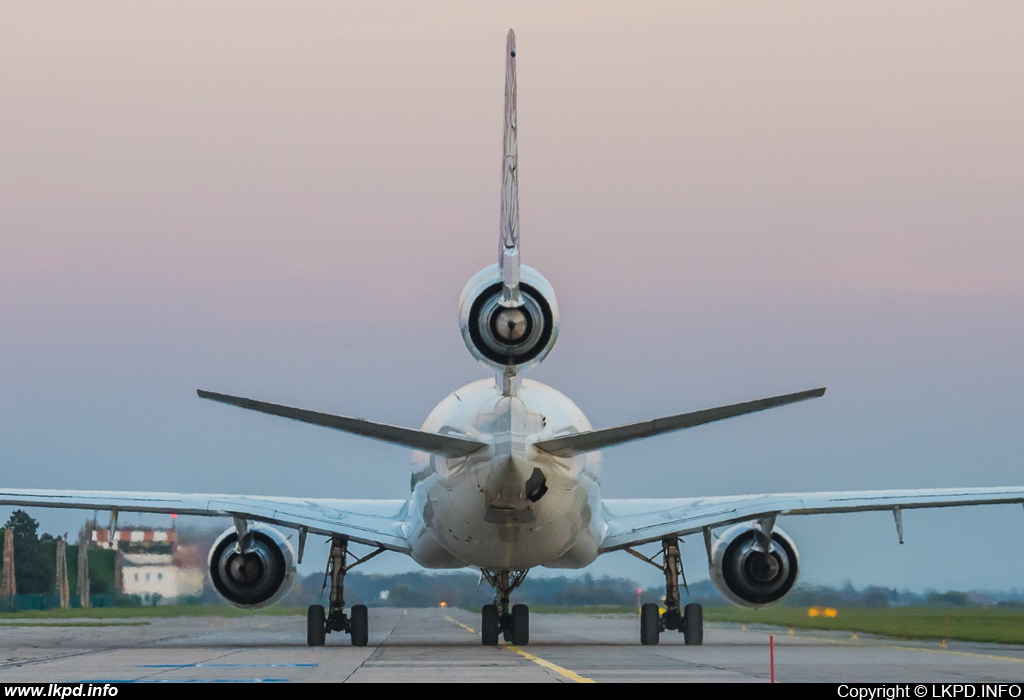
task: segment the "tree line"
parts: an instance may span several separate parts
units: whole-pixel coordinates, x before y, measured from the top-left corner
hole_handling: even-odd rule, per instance
[[[14,576],[17,594],[50,594],[56,591],[56,564],[57,538],[48,533],[39,534],[39,523],[23,510],[19,509],[14,511],[3,527],[13,531],[14,557]],[[115,554],[114,550],[88,549],[90,591],[95,594],[114,594],[114,562]],[[66,552],[70,590],[77,591],[78,569],[77,565],[79,545],[68,543]],[[0,566],[4,560],[4,552],[0,549]]]

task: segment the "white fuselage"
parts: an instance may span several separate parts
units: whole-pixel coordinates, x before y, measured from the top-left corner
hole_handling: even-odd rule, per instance
[[[595,560],[605,528],[599,493],[600,453],[564,458],[555,457],[532,446],[540,440],[591,430],[590,423],[580,409],[562,393],[541,383],[525,379],[514,396],[504,396],[494,380],[480,380],[451,393],[431,411],[421,430],[478,440],[489,446],[467,457],[451,458],[414,452],[412,490],[406,532],[414,560],[428,568],[473,567],[492,570],[517,570],[540,566],[578,569]],[[533,477],[537,480],[542,474],[547,490],[541,498],[531,501],[523,486]]]

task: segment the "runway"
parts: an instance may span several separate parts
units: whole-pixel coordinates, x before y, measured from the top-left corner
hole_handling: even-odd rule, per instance
[[[707,626],[704,647],[685,647],[679,633],[664,633],[658,647],[640,647],[637,616],[531,615],[531,644],[521,649],[505,645],[487,649],[480,644],[478,615],[458,609],[370,609],[370,646],[351,648],[346,635],[329,634],[326,647],[310,648],[305,645],[305,618],[278,616],[230,618],[184,618],[115,621],[98,626],[63,626],[50,621],[3,621],[0,637],[0,682],[116,681],[169,682],[207,681],[228,682],[378,682],[382,681],[497,682],[767,682],[769,677],[768,634],[776,634],[776,674],[778,682],[1014,682],[1024,676],[1024,647],[991,644],[919,642],[836,633],[802,631],[724,624]]]

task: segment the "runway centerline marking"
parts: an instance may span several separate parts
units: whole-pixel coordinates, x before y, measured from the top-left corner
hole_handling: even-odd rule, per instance
[[[445,619],[463,628],[471,633],[479,635],[480,633],[476,630],[462,623],[447,615],[446,614]]]
[[[509,645],[500,648],[505,648],[542,667],[555,672],[564,677],[578,683],[597,683],[593,679],[585,677],[571,670],[560,666],[535,655],[529,653],[513,645]],[[446,615],[445,619],[474,634],[479,635],[479,632],[471,627],[456,620],[450,616]]]
[[[515,646],[509,644],[508,649],[515,652],[525,658],[543,667],[553,671],[564,677],[579,683],[596,683],[596,681],[590,678],[584,677],[571,670],[563,668],[544,659],[524,651]]]

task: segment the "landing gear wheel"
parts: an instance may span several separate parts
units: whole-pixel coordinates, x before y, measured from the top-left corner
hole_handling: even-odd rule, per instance
[[[529,644],[529,610],[527,605],[521,604],[517,604],[512,607],[511,620],[511,644],[518,646],[524,646]]]
[[[326,638],[326,619],[324,607],[320,605],[310,605],[307,611],[307,645],[311,647],[324,646]]]
[[[685,605],[683,619],[682,630],[684,637],[684,643],[687,645],[702,645],[703,641],[703,620],[702,605],[695,603]]]
[[[642,605],[640,619],[640,639],[642,645],[658,645],[660,638],[661,624],[659,606],[653,602]]]
[[[482,613],[481,630],[482,644],[486,646],[498,646],[500,629],[499,616],[497,606],[493,604],[483,606]]]
[[[366,605],[355,605],[351,607],[350,628],[350,632],[351,642],[353,646],[360,647],[366,646],[368,642],[368,613]]]

